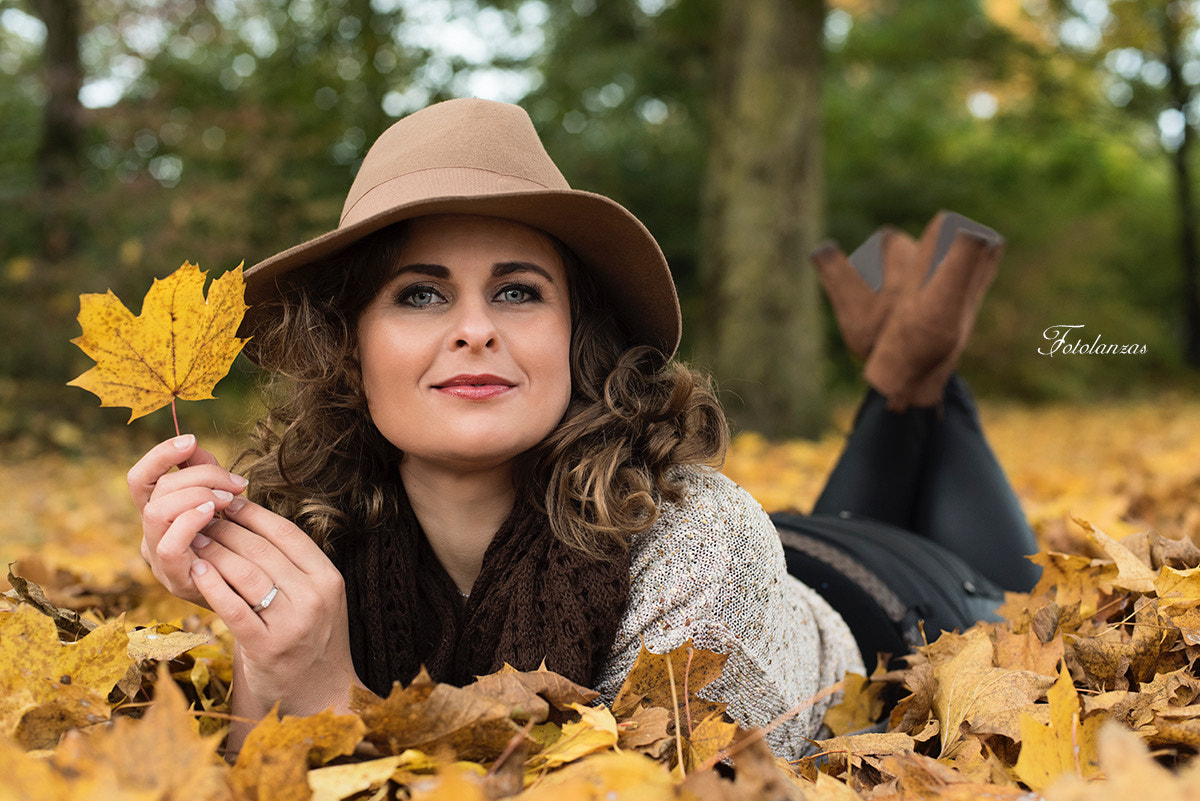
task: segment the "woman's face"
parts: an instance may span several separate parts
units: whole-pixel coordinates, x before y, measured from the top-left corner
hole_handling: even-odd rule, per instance
[[[503,465],[541,441],[555,428],[566,410],[571,390],[569,359],[571,321],[567,277],[562,261],[549,236],[522,224],[490,217],[443,215],[411,220],[393,275],[358,319],[358,350],[364,390],[372,420],[383,435],[404,453],[408,468],[421,463],[465,472]]]

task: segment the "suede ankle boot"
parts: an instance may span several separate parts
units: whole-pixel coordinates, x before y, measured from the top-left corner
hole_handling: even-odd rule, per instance
[[[913,280],[912,275],[921,273],[919,269],[911,270],[890,314],[877,336],[864,370],[866,381],[887,398],[889,409],[901,411],[911,406],[939,406],[946,383],[968,341],[980,303],[996,274],[1003,247],[1002,238],[968,228],[957,231],[945,256],[934,268],[932,273]],[[937,237],[922,237],[915,257],[919,265],[935,253]]]
[[[867,359],[878,334],[892,310],[913,264],[916,246],[906,234],[894,228],[886,227],[880,229],[848,258],[835,242],[822,243],[810,256],[831,304],[840,333],[847,348],[860,362]]]
[[[942,248],[944,223],[958,216],[944,211],[938,213],[924,229],[919,240],[915,241],[905,233],[891,226],[882,226],[847,258],[836,242],[825,242],[810,255],[834,312],[838,328],[849,351],[862,362],[867,359],[878,335],[902,293],[918,289],[932,267],[935,253]]]

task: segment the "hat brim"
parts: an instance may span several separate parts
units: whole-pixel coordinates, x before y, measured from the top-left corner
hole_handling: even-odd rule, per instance
[[[596,280],[635,344],[651,345],[669,357],[675,353],[681,337],[681,319],[677,294],[664,256],[658,244],[642,223],[621,205],[601,195],[579,190],[549,190],[435,197],[397,205],[293,247],[259,263],[246,272],[246,301],[249,307],[241,327],[242,335],[252,334],[266,321],[260,304],[278,295],[278,282],[286,273],[332,254],[393,223],[422,216],[442,214],[469,214],[495,217],[523,223],[550,234],[567,246]]]

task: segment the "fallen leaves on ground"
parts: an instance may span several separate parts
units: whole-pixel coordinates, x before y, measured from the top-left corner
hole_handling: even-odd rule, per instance
[[[0,464],[12,501],[0,529],[15,588],[0,605],[0,762],[7,767],[0,798],[146,798],[489,799],[504,798],[825,799],[1030,798],[1063,799],[1190,798],[1198,796],[1200,736],[1200,537],[1200,460],[1195,459],[1200,404],[1163,399],[1152,406],[1029,411],[984,405],[985,425],[1045,547],[1036,558],[1045,574],[1033,593],[1010,597],[1003,622],[940,636],[910,658],[906,669],[847,679],[843,701],[829,710],[830,738],[814,742],[815,756],[781,767],[751,733],[737,731],[703,695],[704,685],[720,673],[719,657],[697,650],[645,658],[613,707],[594,706],[594,695],[547,671],[502,671],[463,689],[416,682],[384,699],[364,698],[357,714],[265,721],[232,767],[219,756],[231,673],[229,634],[211,614],[162,593],[137,555],[138,531],[122,484],[134,452],[72,460],[57,456]],[[772,445],[743,434],[726,468],[771,508],[809,506],[840,447],[840,438]],[[877,719],[887,696],[900,697],[880,731],[854,734]],[[1091,510],[1112,536],[1076,516]],[[711,767],[729,753],[734,767]]]

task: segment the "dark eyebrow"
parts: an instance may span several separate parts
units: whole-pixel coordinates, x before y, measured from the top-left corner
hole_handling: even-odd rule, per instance
[[[389,281],[405,273],[411,272],[441,279],[448,279],[450,276],[450,271],[444,266],[436,264],[416,263],[395,268],[389,278]]]
[[[492,275],[497,278],[521,272],[533,272],[541,276],[546,280],[553,284],[553,279],[549,272],[537,265],[529,262],[519,261],[497,262],[492,269]],[[426,263],[416,263],[397,267],[389,277],[389,281],[407,273],[415,273],[444,280],[449,279],[451,274],[449,269],[443,265]]]
[[[554,282],[552,277],[548,271],[537,265],[529,262],[519,261],[497,262],[493,267],[492,271],[493,277],[501,277],[520,272],[533,272],[541,276],[550,283]]]

